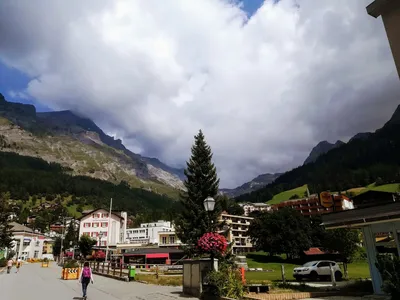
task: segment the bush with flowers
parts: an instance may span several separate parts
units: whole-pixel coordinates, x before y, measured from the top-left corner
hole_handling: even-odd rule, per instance
[[[226,252],[228,245],[226,238],[222,235],[217,233],[209,232],[210,233],[205,233],[198,241],[198,247],[201,252],[218,256],[224,255]]]

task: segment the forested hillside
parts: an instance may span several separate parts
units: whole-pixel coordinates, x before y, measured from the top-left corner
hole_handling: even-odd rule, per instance
[[[353,139],[348,143],[336,148],[321,156],[314,162],[301,166],[283,174],[272,183],[268,185],[264,188],[251,193],[242,195],[236,198],[238,201],[265,202],[271,199],[275,195],[283,191],[292,189],[307,184],[311,193],[319,192],[324,190],[337,191],[346,190],[353,187],[364,186],[374,182],[380,185],[387,183],[400,182],[400,106],[399,106],[390,121],[386,123],[384,127],[378,130],[364,139]]]
[[[138,188],[132,188],[125,182],[116,185],[107,181],[84,176],[72,176],[68,174],[69,170],[56,163],[50,163],[38,158],[29,157],[7,152],[0,152],[0,192],[9,192],[11,200],[16,200],[21,203],[20,208],[25,207],[24,203],[29,201],[32,202],[32,195],[35,199],[44,199],[49,200],[70,198],[72,203],[82,207],[87,206],[96,207],[108,207],[110,198],[113,198],[113,209],[126,211],[131,215],[143,214],[152,215],[157,218],[166,216],[172,211],[176,211],[179,204],[166,196],[161,195]]]

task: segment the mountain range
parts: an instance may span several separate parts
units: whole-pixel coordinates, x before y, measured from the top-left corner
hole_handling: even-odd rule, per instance
[[[324,190],[337,191],[341,191],[360,186],[365,186],[374,182],[378,181],[382,184],[400,182],[400,104],[388,122],[381,128],[372,133],[360,133],[356,135],[346,143],[339,141],[334,144],[331,144],[325,141],[320,143],[313,149],[303,165],[296,168],[283,174],[267,185],[260,189],[236,197],[237,201],[250,202],[265,202],[271,199],[275,195],[307,184],[311,192],[319,192]]]
[[[271,183],[283,173],[265,173],[267,174],[262,174],[256,177],[250,181],[245,183],[242,185],[232,189],[220,189],[221,193],[230,197],[237,197],[243,194],[249,193],[257,190]]]
[[[177,195],[179,190],[184,188],[182,181],[184,175],[182,169],[173,168],[163,163],[156,158],[145,157],[132,152],[123,145],[121,141],[106,134],[91,120],[70,111],[42,112],[38,113],[33,105],[9,102],[0,93],[0,150],[4,151],[15,152],[22,155],[39,157],[49,162],[55,162],[73,169],[73,175],[84,175],[114,182],[127,181],[132,187],[139,187],[161,193]]]

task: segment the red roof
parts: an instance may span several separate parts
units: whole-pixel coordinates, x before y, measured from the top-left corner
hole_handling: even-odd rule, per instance
[[[304,252],[305,255],[320,255],[328,253],[323,251],[319,248],[310,248],[309,250],[305,251]]]

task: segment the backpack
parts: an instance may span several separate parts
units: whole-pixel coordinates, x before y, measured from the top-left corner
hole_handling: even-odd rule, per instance
[[[89,267],[84,267],[82,275],[83,278],[91,278],[91,271]]]

